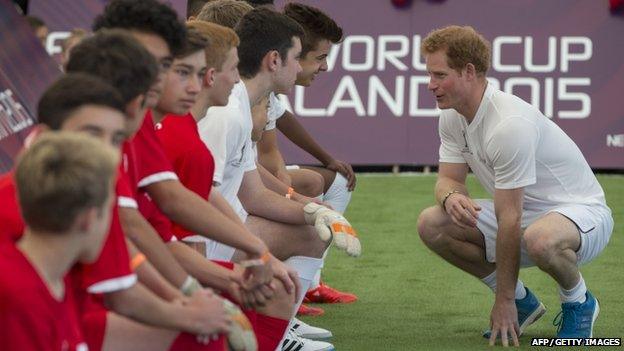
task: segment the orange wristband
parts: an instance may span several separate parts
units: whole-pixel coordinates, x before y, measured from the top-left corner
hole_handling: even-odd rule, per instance
[[[269,251],[268,250],[261,256],[260,260],[265,264],[269,262],[271,256]]]
[[[146,257],[144,254],[140,253],[137,253],[132,259],[130,263],[130,266],[133,271],[137,269],[140,265],[146,261]]]

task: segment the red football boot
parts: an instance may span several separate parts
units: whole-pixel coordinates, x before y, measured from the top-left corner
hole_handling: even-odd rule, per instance
[[[301,304],[297,312],[297,316],[320,316],[324,314],[324,310],[322,308],[318,307],[314,307],[305,305],[306,304]]]
[[[319,287],[308,291],[305,296],[304,302],[311,303],[350,303],[354,302],[358,299],[356,295],[339,291],[321,282]]]

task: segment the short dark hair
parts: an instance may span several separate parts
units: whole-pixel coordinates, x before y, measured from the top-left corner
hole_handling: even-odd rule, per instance
[[[238,67],[240,75],[246,78],[250,78],[254,76],[259,72],[262,60],[267,53],[272,50],[276,50],[282,59],[286,59],[288,50],[292,47],[294,37],[302,38],[304,31],[298,23],[284,15],[265,8],[257,8],[247,13],[241,20],[235,29],[240,39],[240,43],[238,48],[239,56],[239,63]]]
[[[92,30],[96,31],[102,28],[120,28],[148,33],[155,34],[163,38],[168,45],[172,55],[176,55],[183,46],[186,30],[184,25],[179,19],[176,12],[169,6],[155,0],[113,0],[105,7],[104,12],[95,19]]]
[[[210,46],[210,42],[209,38],[203,35],[197,30],[189,27],[187,30],[187,36],[183,48],[180,52],[176,57],[178,59],[187,57],[199,51],[207,50]]]
[[[44,21],[38,17],[34,16],[25,16],[26,19],[30,27],[34,30],[35,30],[41,27],[45,27],[46,25]]]
[[[108,107],[124,113],[125,109],[125,105],[117,90],[109,84],[94,76],[83,73],[70,73],[63,76],[49,86],[40,99],[38,103],[37,110],[38,121],[53,130],[60,130],[62,126],[71,113],[82,106],[89,105],[94,105]]]
[[[259,7],[265,5],[272,5],[274,4],[274,0],[244,0],[248,3],[254,7],[254,8]]]
[[[325,39],[335,44],[341,41],[343,37],[343,33],[342,29],[335,21],[322,11],[314,7],[296,3],[288,3],[283,10],[284,14],[297,22],[303,28],[305,35],[302,39],[302,58],[310,51],[315,49],[319,41]]]
[[[82,72],[91,74],[99,77],[117,89],[121,95],[125,104],[130,102],[138,96],[146,93],[157,79],[158,67],[156,60],[134,37],[125,30],[117,29],[106,29],[98,31],[95,35],[84,40],[74,47],[66,68],[67,72]]]

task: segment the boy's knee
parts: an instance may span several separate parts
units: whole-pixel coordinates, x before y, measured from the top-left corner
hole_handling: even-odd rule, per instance
[[[298,179],[296,179],[296,191],[306,196],[311,197],[316,197],[322,194],[325,186],[323,176],[315,172],[307,170],[301,170],[297,175]]]

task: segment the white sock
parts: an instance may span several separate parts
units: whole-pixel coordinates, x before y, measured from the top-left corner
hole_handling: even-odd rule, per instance
[[[317,289],[320,285],[321,277],[321,272],[324,265],[325,260],[329,252],[330,247],[328,247],[325,251],[322,257],[322,262],[319,269],[315,275],[313,279],[309,288],[309,290]]]
[[[309,290],[313,290],[319,287],[320,286],[321,274],[321,269],[319,269],[315,275],[313,279],[309,288]]]
[[[495,293],[496,293],[496,289],[497,285],[496,280],[496,270],[489,275],[481,279],[481,281],[485,284]],[[525,298],[526,296],[526,291],[523,282],[520,280],[518,280],[515,289],[515,299],[519,300]]]
[[[337,171],[334,181],[323,196],[323,201],[327,203],[333,207],[333,209],[340,213],[344,213],[350,201],[351,197],[351,192],[348,191],[347,186],[348,180]]]
[[[583,303],[586,301],[586,296],[587,288],[584,281],[583,277],[579,272],[580,279],[576,286],[569,290],[564,289],[559,285],[559,292],[560,298],[562,303],[572,303],[576,302]]]
[[[518,280],[516,285],[515,292],[515,299],[518,300],[524,299],[526,296],[527,295],[525,287],[522,281],[520,280]]]
[[[314,277],[322,265],[323,260],[318,258],[314,258],[302,256],[293,256],[286,260],[284,263],[295,270],[298,274],[301,286],[296,302],[293,313],[293,317],[295,315],[304,298],[305,294],[309,289]]]

